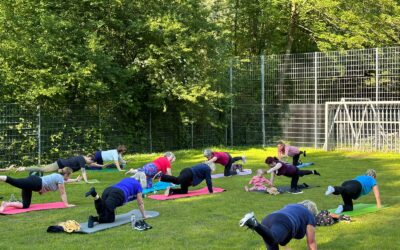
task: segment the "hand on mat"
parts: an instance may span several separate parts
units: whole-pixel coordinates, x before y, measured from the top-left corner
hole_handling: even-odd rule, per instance
[[[76,179],[76,182],[80,182],[83,178],[80,174]]]
[[[67,207],[75,207],[77,205],[72,204],[68,204]]]
[[[130,169],[124,174],[134,174],[135,173],[135,169]]]
[[[118,171],[122,172],[125,172],[127,170],[122,169]]]

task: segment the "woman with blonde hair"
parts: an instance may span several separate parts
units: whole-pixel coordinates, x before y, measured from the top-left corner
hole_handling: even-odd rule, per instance
[[[353,200],[355,200],[362,196],[367,195],[372,190],[375,196],[377,208],[381,208],[381,203],[379,190],[376,179],[376,171],[373,169],[368,169],[364,175],[358,176],[352,180],[348,180],[343,182],[341,186],[328,186],[328,187],[325,193],[327,195],[333,194],[336,195],[341,195],[344,203],[344,205],[339,205],[335,212],[337,214],[341,213],[345,211],[353,211]]]
[[[261,223],[256,220],[253,212],[247,214],[240,220],[239,224],[241,227],[246,226],[259,234],[263,239],[268,250],[274,250],[279,249],[279,245],[284,246],[289,243],[291,239],[302,239],[306,235],[308,249],[315,250],[317,249],[317,245],[315,237],[315,228],[316,224],[315,215],[317,215],[318,211],[316,204],[309,200],[305,200],[296,204],[290,204],[281,209],[270,214],[263,219]]]
[[[73,171],[70,167],[66,167],[60,170],[56,173],[40,177],[35,175],[30,175],[29,177],[16,179],[9,176],[0,176],[0,182],[5,182],[13,186],[21,189],[22,202],[11,202],[3,201],[0,207],[0,212],[4,211],[5,207],[25,208],[29,208],[30,204],[31,204],[32,194],[33,191],[43,194],[50,191],[55,191],[59,190],[60,192],[61,199],[64,203],[66,207],[70,207],[75,206],[68,203],[67,196],[65,189],[64,183],[68,180]]]

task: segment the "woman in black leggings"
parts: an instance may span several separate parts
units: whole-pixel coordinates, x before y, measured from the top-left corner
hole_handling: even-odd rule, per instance
[[[211,178],[211,173],[214,168],[214,163],[201,163],[189,168],[184,168],[180,173],[178,177],[168,175],[164,175],[161,177],[161,181],[166,182],[171,182],[175,184],[180,185],[180,188],[174,189],[166,189],[165,195],[167,196],[175,194],[187,194],[189,186],[196,186],[204,180],[206,180],[207,185],[209,193],[213,193],[212,183]]]
[[[47,192],[52,191],[60,190],[61,199],[65,204],[66,207],[70,207],[75,206],[68,203],[67,196],[65,191],[64,182],[68,180],[72,172],[72,169],[68,167],[63,167],[65,168],[59,170],[58,173],[55,173],[41,177],[36,176],[32,175],[26,178],[15,179],[9,176],[0,176],[0,182],[5,182],[13,186],[21,189],[22,202],[11,202],[3,201],[0,207],[0,212],[3,212],[6,207],[25,208],[29,208],[30,204],[31,204],[32,194],[33,191],[43,194]]]

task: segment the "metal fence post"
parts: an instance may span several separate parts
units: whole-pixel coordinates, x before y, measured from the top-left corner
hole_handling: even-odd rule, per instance
[[[230,85],[231,100],[230,119],[230,138],[231,146],[233,146],[233,71],[232,60],[231,60],[229,73]]]
[[[377,47],[375,50],[375,80],[376,86],[375,101],[378,102],[379,100],[379,57],[378,52],[379,54],[379,50]],[[377,107],[377,111],[375,119],[376,119],[375,128],[375,150],[377,150],[380,145],[379,131],[380,119],[380,112],[378,108]]]
[[[194,129],[193,120],[191,123],[191,147],[193,150],[194,146]]]
[[[39,104],[37,107],[38,124],[37,127],[37,132],[38,148],[38,166],[42,165],[41,164],[41,109]]]
[[[318,139],[317,128],[317,121],[318,115],[317,117],[318,103],[318,90],[317,86],[318,80],[318,61],[317,52],[315,52],[314,55],[314,147],[317,148]]]
[[[150,153],[152,153],[152,114],[150,111],[149,116],[149,143]]]
[[[265,141],[266,134],[265,133],[265,100],[264,102],[265,96],[265,84],[265,59],[264,55],[261,55],[261,112],[262,118],[261,116],[262,128],[262,145],[264,148],[266,144]]]

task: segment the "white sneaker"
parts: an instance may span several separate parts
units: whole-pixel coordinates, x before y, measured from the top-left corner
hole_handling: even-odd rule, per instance
[[[335,212],[337,214],[339,214],[343,212],[343,205],[339,205]]]
[[[241,227],[243,227],[249,219],[253,218],[254,216],[254,212],[250,212],[250,213],[245,214],[245,216],[240,220],[239,225]]]
[[[333,186],[328,186],[327,191],[326,189],[325,195],[329,195],[335,192],[335,190]]]
[[[245,165],[246,161],[246,157],[244,156],[242,156],[242,161]]]

